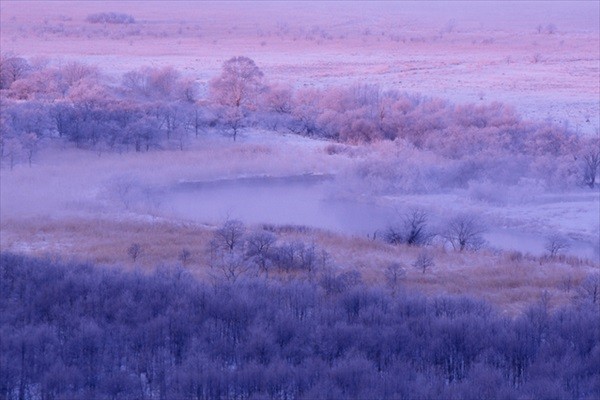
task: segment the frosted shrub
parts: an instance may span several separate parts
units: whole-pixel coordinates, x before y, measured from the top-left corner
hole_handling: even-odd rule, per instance
[[[107,24],[105,23],[114,24],[130,24],[135,23],[134,17],[130,15],[122,13],[110,12],[99,13],[91,14],[87,16],[86,21],[90,23],[98,23]]]
[[[142,251],[141,245],[138,243],[134,243],[129,246],[127,250],[127,254],[131,257],[134,262],[137,260],[140,255]]]

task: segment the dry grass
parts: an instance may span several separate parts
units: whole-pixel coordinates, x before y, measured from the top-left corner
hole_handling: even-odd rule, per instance
[[[425,273],[411,266],[421,249],[404,246],[393,246],[366,238],[350,237],[318,230],[285,228],[276,230],[280,241],[301,240],[308,243],[313,242],[330,253],[335,266],[341,270],[358,270],[367,284],[385,284],[384,271],[391,262],[401,262],[406,270],[405,288],[418,290],[432,296],[447,294],[471,296],[484,299],[499,306],[508,314],[517,313],[540,298],[545,291],[549,294],[551,307],[564,304],[577,294],[576,288],[588,274],[599,271],[600,266],[571,260],[549,260],[531,257],[514,258],[505,253],[456,253],[436,247],[429,248],[436,265]],[[189,223],[179,223],[158,219],[110,219],[73,217],[61,220],[36,218],[22,219],[4,219],[0,226],[0,246],[2,250],[41,256],[59,257],[110,266],[153,268],[157,266],[179,264],[178,256],[184,247],[193,254],[186,267],[201,279],[208,279],[210,272],[207,256],[208,243],[212,235],[211,227]],[[126,251],[132,243],[139,243],[142,251],[135,263]]]
[[[116,221],[107,219],[72,218],[61,220],[32,218],[3,221],[1,227],[0,244],[3,251],[10,251],[39,256],[59,256],[75,260],[105,265],[121,265],[125,267],[137,266],[151,268],[161,265],[173,265],[179,263],[178,257],[183,248],[189,249],[193,256],[186,265],[200,276],[204,275],[202,269],[206,264],[204,257],[206,246],[211,234],[207,228],[193,225],[177,224],[159,220],[147,221],[133,219]],[[134,262],[127,252],[128,248],[136,242],[141,246],[140,256]]]

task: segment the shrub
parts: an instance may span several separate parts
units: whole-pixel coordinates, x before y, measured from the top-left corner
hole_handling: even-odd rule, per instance
[[[122,13],[110,12],[99,13],[91,14],[87,16],[86,21],[90,23],[128,24],[136,23],[134,17],[130,15]]]

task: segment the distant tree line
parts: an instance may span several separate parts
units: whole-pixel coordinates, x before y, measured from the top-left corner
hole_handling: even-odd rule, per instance
[[[288,132],[353,144],[383,141],[404,142],[418,151],[431,153],[450,161],[461,160],[465,170],[490,172],[500,167],[493,162],[529,171],[537,177],[558,182],[574,182],[594,188],[600,166],[600,143],[598,137],[584,137],[576,134],[568,126],[522,120],[512,107],[501,103],[456,105],[438,98],[431,98],[367,84],[324,88],[294,88],[288,85],[268,82],[254,61],[246,57],[235,57],[225,62],[222,71],[204,87],[170,67],[147,67],[125,73],[118,82],[108,80],[96,67],[74,62],[56,66],[45,63],[33,64],[21,57],[2,55],[0,62],[1,115],[0,124],[0,157],[12,166],[17,161],[33,158],[38,140],[49,137],[63,138],[82,148],[112,151],[144,151],[163,148],[185,148],[191,140],[211,128],[230,133],[234,141],[245,128],[257,127],[280,132]]]
[[[518,398],[597,399],[600,395],[600,320],[597,297],[588,296],[564,308],[550,312],[546,296],[518,316],[511,318],[500,314],[491,306],[468,298],[443,296],[430,298],[403,290],[395,291],[363,284],[360,275],[329,274],[338,284],[322,277],[313,281],[301,278],[217,280],[210,284],[197,281],[182,267],[162,268],[153,273],[134,272],[32,258],[2,253],[0,259],[0,398],[10,399],[259,399],[379,398],[383,399]]]

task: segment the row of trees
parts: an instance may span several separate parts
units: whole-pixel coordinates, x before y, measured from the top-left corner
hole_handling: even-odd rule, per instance
[[[150,274],[33,259],[2,253],[0,263],[0,396],[8,400],[42,398],[148,399],[353,398],[409,399],[414,398],[523,398],[594,399],[600,397],[600,318],[592,296],[568,307],[550,312],[546,296],[515,319],[501,316],[489,305],[467,298],[446,297],[426,298],[420,295],[364,286],[359,275],[330,291],[326,280],[221,280],[209,285],[198,282],[181,268],[164,268]]]
[[[483,105],[454,105],[445,100],[404,93],[394,89],[384,90],[374,85],[359,85],[321,89],[311,88],[295,88],[281,84],[269,84],[255,62],[245,57],[235,57],[225,62],[222,71],[205,88],[171,68],[144,68],[126,73],[118,84],[111,82],[95,68],[78,63],[55,66],[45,64],[33,65],[23,58],[3,56],[0,65],[0,81],[2,108],[0,147],[2,157],[14,153],[3,149],[15,146],[26,135],[35,134],[37,138],[58,136],[86,148],[143,151],[164,147],[185,147],[189,139],[212,127],[229,132],[235,141],[243,128],[258,127],[351,143],[361,143],[388,140],[405,142],[419,151],[431,152],[449,160],[466,160],[476,157],[488,159],[512,158],[515,163],[533,165],[541,159],[550,157],[563,167],[561,174],[576,175],[579,182],[594,188],[600,164],[600,144],[597,138],[584,138],[573,133],[565,126],[525,121],[509,106],[499,103]]]

